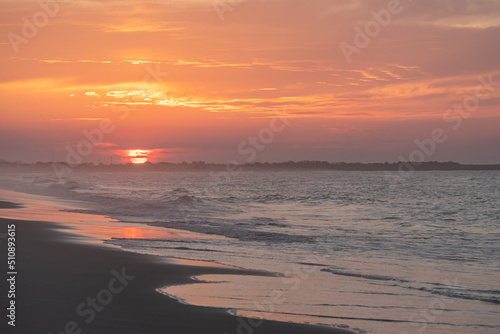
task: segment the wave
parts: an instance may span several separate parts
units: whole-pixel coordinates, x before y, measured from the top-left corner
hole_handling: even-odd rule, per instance
[[[320,271],[342,276],[354,277],[369,280],[391,282],[400,287],[411,290],[415,290],[451,298],[480,301],[486,303],[500,305],[500,290],[493,290],[475,289],[464,287],[448,285],[440,283],[424,282],[418,282],[400,278],[388,276],[372,274],[358,273],[329,268],[325,268]]]
[[[61,182],[48,182],[48,186],[51,188],[56,189],[62,189],[71,190],[82,189],[86,188],[85,185],[82,184],[76,181],[75,181],[67,180],[69,181]]]
[[[427,292],[432,294],[445,296],[445,297],[462,299],[479,301],[487,303],[492,304],[500,305],[500,293],[496,290],[486,290],[464,289],[439,288],[417,287],[411,287],[411,286],[407,288],[410,289]]]
[[[124,248],[133,249],[162,249],[160,250],[166,249],[175,250],[188,251],[208,253],[227,253],[222,251],[205,248],[193,248],[185,246],[171,247],[159,246],[149,245],[151,244],[143,245],[135,244],[133,239],[129,239],[128,242],[117,242],[114,240],[105,240],[104,243],[119,246]]]
[[[288,198],[282,194],[276,193],[272,193],[274,194],[267,194],[256,196],[253,197],[252,200],[258,203],[262,203],[277,202],[285,201],[289,199],[290,198]]]
[[[174,200],[170,201],[170,203],[181,204],[185,204],[187,205],[195,203],[200,203],[204,202],[200,199],[195,197],[196,196],[183,195],[178,197]]]
[[[331,269],[330,268],[326,269],[321,269],[321,271],[326,272],[328,272],[337,275],[347,276],[360,278],[373,280],[386,281],[396,281],[404,283],[410,282],[409,280],[399,279],[394,277],[378,275],[371,274],[367,274],[348,272],[335,269]]]
[[[253,229],[251,225],[249,228],[236,224],[235,221],[225,221],[221,220],[217,221],[203,220],[205,221],[179,221],[157,222],[151,223],[151,225],[163,227],[167,228],[171,228],[207,234],[224,236],[230,238],[242,241],[255,241],[275,243],[315,243],[315,237],[267,231],[264,231]]]

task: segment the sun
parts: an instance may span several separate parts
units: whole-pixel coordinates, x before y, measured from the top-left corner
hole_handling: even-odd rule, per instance
[[[147,162],[148,160],[148,156],[151,151],[147,150],[133,149],[135,150],[129,150],[127,151],[127,155],[129,158],[131,163],[136,164],[143,164]]]
[[[142,164],[148,161],[148,159],[147,158],[137,157],[133,157],[129,159],[131,160],[130,161],[134,164]]]

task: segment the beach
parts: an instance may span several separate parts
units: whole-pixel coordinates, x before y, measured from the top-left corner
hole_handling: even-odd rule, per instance
[[[260,334],[302,333],[403,334],[500,334],[500,43],[500,0],[375,1],[371,0],[175,0],[1,0],[2,35],[0,89],[0,278],[1,334],[155,334]]]
[[[72,228],[63,224],[37,221],[2,219],[0,221],[0,233],[6,234],[8,227],[15,226],[16,251],[15,326],[8,325],[9,319],[3,316],[2,333],[121,333],[180,333],[215,333],[219,334],[248,333],[353,333],[348,330],[241,318],[230,315],[225,310],[185,305],[155,291],[163,286],[189,283],[193,275],[212,274],[222,274],[255,275],[259,273],[224,267],[194,266],[171,263],[165,258],[128,252],[101,244],[88,242],[85,237],[71,232]],[[2,239],[1,248],[2,263],[7,257],[6,239]],[[2,201],[0,208],[16,208],[18,204]],[[6,286],[1,290],[2,300],[7,296]]]
[[[9,291],[2,287],[2,305],[15,301],[14,315],[16,327],[8,326],[9,318],[5,317],[6,333],[89,333],[324,333],[385,333],[474,334],[495,333],[499,331],[498,244],[498,173],[494,171],[435,172],[414,173],[397,181],[380,172],[318,172],[242,173],[216,191],[205,191],[210,173],[76,173],[62,182],[48,174],[0,175],[0,245],[3,264],[10,256],[16,261],[14,268],[2,269],[7,276]],[[7,254],[10,242],[14,243],[14,254]],[[16,297],[9,297],[12,286]]]

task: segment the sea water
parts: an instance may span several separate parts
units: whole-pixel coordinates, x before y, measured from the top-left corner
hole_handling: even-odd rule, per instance
[[[182,286],[159,287],[159,291],[188,304],[223,308],[237,315],[303,323],[323,324],[353,329],[361,333],[500,333],[500,175],[499,171],[415,172],[371,172],[314,171],[280,172],[242,172],[216,182],[209,172],[123,173],[71,173],[61,180],[52,175],[40,174],[3,175],[0,184],[17,183],[29,190],[92,203],[88,209],[76,208],[71,211],[108,216],[118,221],[154,225],[174,232],[170,237],[150,235],[146,238],[134,235],[106,238],[106,242],[134,252],[162,255],[175,259],[202,261],[270,272],[274,276],[206,275],[195,278],[199,283]],[[182,231],[183,238],[175,238],[176,231]]]

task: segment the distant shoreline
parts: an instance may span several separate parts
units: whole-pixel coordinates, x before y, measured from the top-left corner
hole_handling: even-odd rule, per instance
[[[103,164],[83,163],[75,166],[64,162],[45,162],[29,163],[0,161],[0,172],[52,172],[56,170],[82,172],[166,172],[171,171],[175,172],[204,171],[213,172],[222,171],[230,173],[236,173],[240,171],[404,171],[485,171],[500,170],[500,164],[462,164],[455,162],[415,162],[373,163],[333,163],[325,161],[292,161],[276,163],[265,163],[229,164],[207,163],[200,161],[176,163],[165,162],[137,164],[128,163],[124,164]]]

